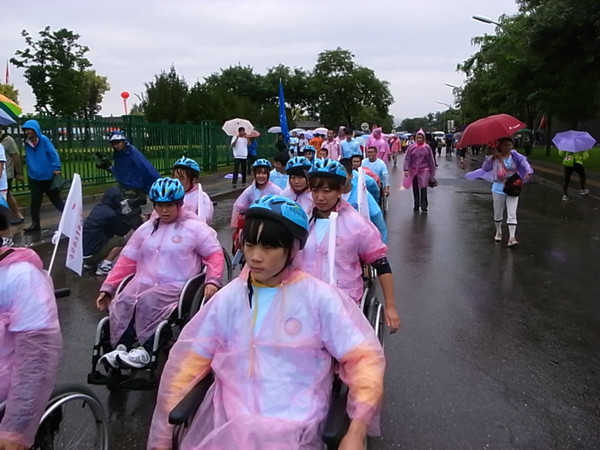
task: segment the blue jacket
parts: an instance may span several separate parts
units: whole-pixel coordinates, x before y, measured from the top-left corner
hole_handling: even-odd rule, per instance
[[[110,187],[106,191],[100,203],[94,206],[85,220],[83,226],[83,236],[82,240],[84,256],[91,256],[97,253],[114,235],[123,236],[132,228],[124,215],[120,214],[122,195],[118,187]]]
[[[370,220],[380,232],[383,242],[387,244],[387,234],[388,236],[387,228],[383,214],[377,202],[367,189],[367,199],[368,203]],[[354,176],[352,180],[352,189],[349,194],[347,201],[349,203],[358,211],[358,201],[357,197],[358,183],[358,177]]]
[[[117,182],[122,186],[128,189],[137,189],[148,193],[152,185],[160,176],[158,172],[139,150],[127,142],[125,149],[120,151],[115,150],[113,154],[114,162],[112,172]]]
[[[61,171],[61,162],[58,153],[49,138],[42,134],[39,123],[35,120],[27,120],[22,126],[23,129],[28,128],[33,130],[39,139],[38,143],[33,147],[26,139],[25,146],[26,164],[29,178],[40,181],[53,179],[54,171]]]

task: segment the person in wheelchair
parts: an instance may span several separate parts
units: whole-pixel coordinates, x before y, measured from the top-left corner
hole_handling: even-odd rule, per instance
[[[309,189],[307,172],[313,164],[304,156],[297,156],[292,158],[287,162],[285,170],[289,177],[289,181],[288,185],[280,195],[295,201],[302,207],[306,214],[309,214],[313,208],[313,200]]]
[[[244,216],[245,212],[254,201],[265,195],[275,194],[279,194],[283,191],[277,185],[270,181],[270,172],[272,168],[271,164],[267,159],[261,158],[253,163],[252,168],[254,176],[254,183],[247,187],[236,200],[233,205],[231,220],[231,227],[234,229],[232,241],[232,254],[235,255],[240,248],[240,232],[244,226]]]
[[[319,279],[328,282],[333,279],[336,285],[359,305],[363,294],[362,264],[370,264],[377,272],[384,298],[386,324],[392,333],[400,327],[400,318],[395,306],[393,277],[387,257],[387,247],[382,240],[380,233],[370,221],[355,210],[343,197],[342,191],[347,179],[347,172],[343,165],[336,161],[328,160],[318,160],[309,171],[308,176],[315,207],[310,223],[308,239],[305,247],[299,256],[302,269]],[[335,239],[335,253],[333,261],[329,262],[329,239]],[[331,219],[333,211],[337,213],[334,230]],[[335,274],[330,274],[330,267],[333,267]]]
[[[340,376],[350,389],[347,411],[352,422],[340,448],[359,448],[367,432],[377,433],[383,389],[384,359],[383,351],[368,322],[348,297],[338,290],[303,272],[294,265],[294,257],[305,244],[308,233],[308,219],[300,205],[279,195],[269,195],[257,200],[247,211],[243,235],[246,264],[239,277],[223,288],[185,327],[171,351],[162,376],[148,441],[149,449],[170,448],[172,427],[167,423],[170,411],[194,385],[212,370],[215,380],[184,438],[182,448],[316,448],[320,440],[320,427],[327,413],[333,378],[333,358],[338,359]]]
[[[211,198],[202,189],[199,179],[199,175],[201,170],[199,164],[194,160],[184,156],[176,161],[173,167],[173,177],[179,180],[183,186],[185,193],[183,207],[190,210],[196,214],[209,225],[211,225],[214,213],[214,208]]]
[[[111,346],[116,349],[102,356],[101,361],[113,367],[141,368],[149,364],[153,343],[153,336],[159,323],[170,316],[177,305],[180,292],[186,281],[206,267],[205,297],[210,298],[220,286],[224,263],[223,253],[215,231],[195,214],[183,208],[184,190],[179,180],[168,178],[159,178],[152,186],[149,196],[158,215],[156,219],[145,222],[131,237],[116,264],[101,287],[96,303],[99,310],[109,309]],[[136,274],[119,295],[111,301],[121,281],[130,274]]]
[[[59,362],[62,350],[62,338],[59,324],[52,280],[43,269],[42,262],[38,255],[31,249],[2,247],[0,242],[0,405],[4,404],[4,413],[0,412],[0,449],[23,450],[29,448],[33,445],[37,429],[49,398],[54,387]],[[9,223],[6,209],[0,208],[0,230],[8,229]]]

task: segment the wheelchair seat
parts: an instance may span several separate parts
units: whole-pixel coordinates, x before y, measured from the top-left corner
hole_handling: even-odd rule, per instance
[[[89,384],[104,385],[111,391],[122,388],[137,390],[145,390],[154,389],[158,383],[157,371],[159,367],[159,359],[162,349],[168,347],[170,342],[176,340],[183,327],[196,313],[202,304],[205,278],[205,271],[189,279],[184,285],[179,296],[178,304],[170,317],[160,322],[155,331],[152,351],[149,364],[139,369],[110,369],[107,374],[98,369],[98,362],[103,355],[113,350],[110,341],[110,334],[109,317],[107,316],[100,320],[97,326],[94,341],[92,356],[92,368],[86,379]],[[115,297],[119,294],[132,279],[134,275],[129,275],[118,286]],[[140,373],[147,373],[147,376],[136,376]]]

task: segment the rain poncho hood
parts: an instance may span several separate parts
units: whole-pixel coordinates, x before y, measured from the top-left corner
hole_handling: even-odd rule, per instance
[[[312,211],[314,205],[313,198],[311,193],[310,188],[308,188],[299,194],[295,192],[291,185],[287,184],[289,185],[282,191],[281,195],[294,201],[298,203],[309,217]]]
[[[249,306],[248,270],[244,269],[238,278],[225,287],[188,323],[171,351],[162,376],[147,448],[170,447],[172,427],[166,422],[169,412],[192,386],[212,369],[215,380],[191,425],[182,445],[183,449],[296,449],[321,448],[320,429],[327,412],[331,391],[334,358],[338,360],[340,377],[349,386],[348,413],[350,417],[367,423],[371,434],[378,434],[384,364],[383,352],[370,325],[357,307],[340,291],[296,269],[288,268],[284,274],[284,283],[276,288],[269,303],[260,303],[257,298],[264,287],[253,287],[254,308]],[[255,326],[256,304],[267,307],[262,325]]]
[[[48,137],[42,134],[39,123],[35,120],[27,120],[22,126],[23,129],[33,129],[39,140],[35,146],[31,145],[30,141],[26,140],[25,145],[26,160],[28,177],[37,180],[51,180],[55,171],[61,171],[61,165],[60,158],[54,146]]]
[[[370,221],[361,215],[346,201],[340,200],[335,210],[339,213],[336,224],[336,238],[335,273],[336,286],[346,293],[355,302],[359,303],[363,292],[362,264],[370,264],[387,255],[387,246],[383,243],[380,233]],[[303,251],[298,254],[296,264],[308,273],[324,281],[329,281],[328,249],[329,233],[328,231],[319,243],[315,227],[315,220],[325,220],[311,218],[308,239]]]
[[[176,307],[179,295],[186,281],[201,271],[202,267],[206,265],[206,282],[220,286],[224,264],[224,259],[221,246],[217,239],[216,232],[195,214],[188,210],[182,209],[177,219],[171,223],[159,223],[155,230],[155,220],[149,220],[136,230],[123,250],[117,263],[100,290],[113,295],[120,282],[127,274],[135,273],[134,277],[109,305],[111,344],[115,346],[134,316],[136,336],[142,345],[153,335],[158,324],[169,316]]]
[[[16,248],[6,250],[0,262],[0,342],[0,403],[6,400],[6,409],[0,425],[0,438],[21,444],[27,448],[32,446],[40,419],[55,383],[57,368],[62,348],[62,343],[52,282],[47,273],[42,270],[42,263],[38,255],[30,249]]]
[[[377,147],[377,157],[382,160],[387,160],[390,152],[390,147],[386,139],[382,134],[382,128],[375,128],[372,134],[367,138],[366,143],[366,147]]]

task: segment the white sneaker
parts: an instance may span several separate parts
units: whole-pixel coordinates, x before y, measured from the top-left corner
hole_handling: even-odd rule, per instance
[[[98,265],[95,274],[101,276],[106,276],[111,271],[113,267],[113,263],[110,261],[103,261],[102,263]]]
[[[587,189],[583,189],[581,190],[580,191],[580,195],[587,195],[589,194],[589,190]]]
[[[501,232],[497,232],[495,235],[494,240],[496,242],[501,242],[502,240],[502,234]]]
[[[563,195],[562,197],[562,201],[569,201],[569,197],[567,195]]]
[[[116,349],[110,352],[105,354],[100,358],[99,363],[107,364],[114,368],[119,368],[119,362],[117,357],[120,355],[127,355],[127,349],[125,345],[119,344]]]
[[[517,245],[518,245],[518,241],[514,237],[510,237],[508,241],[507,246],[510,247]]]
[[[144,347],[140,347],[130,350],[127,354],[118,354],[118,359],[122,366],[133,368],[142,368],[146,366],[150,361],[150,356]]]

